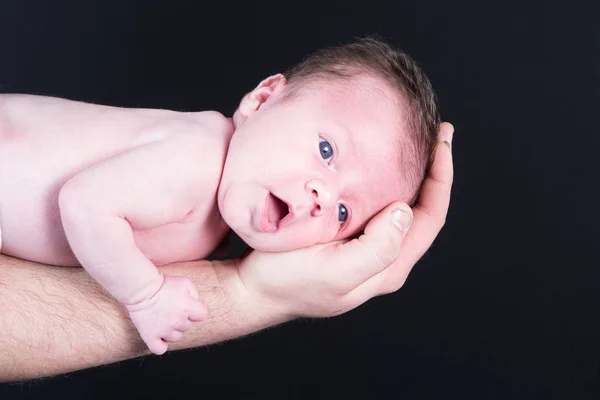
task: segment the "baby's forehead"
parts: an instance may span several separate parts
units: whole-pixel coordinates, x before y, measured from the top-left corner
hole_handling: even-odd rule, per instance
[[[345,79],[333,78],[326,80],[322,78],[305,84],[302,91],[313,105],[313,110],[323,117],[328,117],[332,119],[340,119],[354,125],[387,127],[403,125],[404,114],[401,94],[392,88],[382,80],[368,75],[363,75]]]
[[[337,83],[314,92],[313,110],[317,114],[319,119],[325,123],[339,126],[359,145],[368,150],[376,142],[397,148],[397,144],[405,138],[405,113],[398,96],[382,84],[365,79],[358,82],[353,86],[348,83],[342,87]]]

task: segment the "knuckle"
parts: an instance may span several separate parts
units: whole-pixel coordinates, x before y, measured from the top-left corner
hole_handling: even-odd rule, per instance
[[[345,297],[339,299],[337,303],[335,305],[332,316],[343,314],[352,308],[349,303],[349,300]]]
[[[330,302],[322,309],[321,314],[326,317],[331,317],[340,315],[345,313],[355,307],[347,296],[341,296]]]
[[[345,279],[338,277],[337,280],[331,280],[328,286],[329,292],[329,296],[338,297],[344,296],[346,294],[352,289],[352,285]]]
[[[440,231],[442,227],[445,226],[445,225],[447,221],[447,217],[445,216],[444,216],[440,218],[438,224]]]
[[[397,292],[397,291],[403,287],[406,281],[406,278],[404,278],[400,280],[396,282],[395,282],[385,289],[382,294],[389,294]]]
[[[379,267],[382,269],[386,268],[394,262],[397,256],[400,245],[399,243],[391,239],[387,239],[380,243],[377,248],[373,250]]]

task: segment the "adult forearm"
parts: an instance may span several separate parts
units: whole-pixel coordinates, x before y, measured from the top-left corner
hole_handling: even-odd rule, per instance
[[[150,354],[127,316],[126,310],[115,300],[81,268],[49,267],[0,255],[0,381],[20,380],[53,375]],[[208,320],[199,323],[178,342],[170,345],[170,350],[195,347],[238,337],[284,322],[287,318],[279,311],[258,302],[247,294],[238,278],[234,263],[200,261],[199,262],[174,264],[160,268],[163,273],[173,275],[184,275],[192,279],[209,310]]]

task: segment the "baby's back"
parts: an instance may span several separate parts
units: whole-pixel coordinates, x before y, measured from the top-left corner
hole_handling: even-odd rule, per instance
[[[87,167],[125,151],[163,138],[179,131],[201,130],[197,119],[204,117],[210,118],[215,113],[182,113],[166,110],[144,109],[127,109],[89,104],[54,98],[26,95],[1,95],[0,100],[0,224],[2,231],[2,252],[35,261],[61,265],[79,265],[70,249],[62,227],[58,205],[58,195],[65,182]],[[226,151],[226,142],[223,140],[223,148],[218,150]],[[22,254],[24,248],[28,254]]]

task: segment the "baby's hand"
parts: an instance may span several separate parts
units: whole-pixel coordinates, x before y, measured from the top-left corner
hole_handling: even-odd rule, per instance
[[[192,323],[204,320],[207,315],[207,308],[199,298],[197,291],[192,282],[188,278],[171,276],[165,276],[162,286],[154,296],[145,302],[127,307],[133,323],[151,352],[159,355],[165,353],[169,342],[174,342],[180,339],[183,332],[187,331],[192,327]]]

